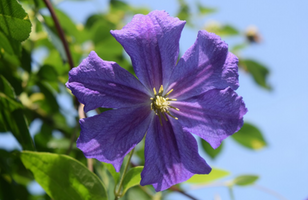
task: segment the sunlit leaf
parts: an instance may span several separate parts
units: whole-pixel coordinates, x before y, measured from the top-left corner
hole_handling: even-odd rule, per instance
[[[177,16],[179,19],[187,21],[188,24],[190,24],[190,9],[188,4],[183,0],[178,0],[178,1],[180,5],[180,6]]]
[[[214,22],[207,24],[205,28],[208,32],[211,32],[216,34],[220,36],[234,36],[239,34],[239,31],[234,27],[228,24],[222,25],[218,23]]]
[[[208,155],[213,159],[215,159],[220,153],[222,149],[223,145],[223,143],[221,143],[221,144],[218,148],[214,149],[213,149],[209,143],[202,139],[201,140],[201,144],[203,148],[203,149],[207,154]]]
[[[1,0],[0,3],[0,31],[2,31],[6,36],[11,38],[20,42],[23,41],[28,38],[31,31],[31,23],[27,14],[19,3],[15,0]]]
[[[141,178],[141,173],[143,169],[143,166],[140,166],[132,168],[125,174],[123,182],[123,194],[125,194],[128,189],[132,187],[140,184]]]
[[[188,180],[185,182],[187,183],[202,184],[211,182],[225,177],[229,175],[230,173],[227,171],[221,169],[213,168],[212,167],[212,172],[211,170],[210,174],[196,174],[193,176]]]
[[[255,175],[243,175],[236,177],[233,181],[232,183],[239,186],[245,186],[253,184],[257,181],[259,177]]]
[[[88,170],[83,164],[71,157],[63,155],[47,153],[40,153],[27,151],[21,152],[21,159],[26,168],[27,168],[33,172],[35,179],[44,189],[49,196],[54,199],[59,200],[107,200],[107,196],[106,191],[102,183],[97,176]]]
[[[205,15],[206,15],[216,12],[216,9],[214,8],[206,7],[201,4],[198,2],[197,5],[198,9],[200,14]]]
[[[265,66],[256,61],[249,59],[240,59],[239,64],[244,70],[250,73],[253,77],[253,78],[258,85],[266,89],[271,90],[271,86],[268,84],[267,80],[269,73],[269,69]]]
[[[243,127],[236,133],[232,135],[232,138],[241,145],[250,149],[256,150],[264,148],[267,144],[262,134],[259,129],[251,124],[247,123],[244,123]]]

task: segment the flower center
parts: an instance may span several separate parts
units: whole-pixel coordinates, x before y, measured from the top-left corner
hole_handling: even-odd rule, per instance
[[[162,126],[161,115],[167,122],[168,120],[165,114],[165,113],[177,120],[178,120],[178,118],[174,116],[169,112],[169,108],[175,109],[175,110],[179,111],[179,109],[170,105],[172,103],[169,101],[175,101],[178,99],[171,99],[166,97],[174,90],[172,89],[167,93],[164,96],[163,93],[164,89],[162,84],[161,86],[158,93],[157,93],[155,88],[153,88],[154,93],[154,97],[149,99],[151,99],[152,100],[151,104],[151,108],[159,118],[161,126]]]

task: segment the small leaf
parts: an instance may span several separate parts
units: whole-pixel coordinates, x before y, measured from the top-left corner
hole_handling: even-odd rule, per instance
[[[71,157],[65,155],[61,155],[49,153],[40,153],[27,151],[21,152],[21,159],[26,168],[27,168],[33,172],[36,181],[43,187],[46,192],[52,199],[61,200],[107,200],[107,196],[106,191],[102,183],[97,176],[88,170],[83,164]]]
[[[178,0],[179,5],[180,3],[180,8],[178,13],[177,16],[178,18],[182,20],[186,20],[187,24],[191,24],[190,19],[190,9],[188,4],[183,0]]]
[[[250,149],[256,150],[264,148],[267,144],[262,134],[259,129],[254,126],[253,125],[248,123],[244,123],[243,127],[236,133],[232,135],[232,138],[237,142],[245,147],[246,147]]]
[[[233,184],[236,185],[241,186],[245,186],[253,184],[257,181],[259,177],[255,175],[242,175],[237,177],[233,180]]]
[[[27,39],[28,38],[31,31],[31,23],[27,14],[19,3],[15,0],[1,0],[0,3],[0,31],[2,31],[6,36],[18,41],[21,42]]]
[[[219,179],[223,178],[229,175],[230,173],[227,171],[215,168],[212,168],[212,172],[211,170],[210,174],[196,174],[193,176],[188,180],[185,182],[187,183],[202,184],[211,182],[216,180]]]
[[[211,8],[203,6],[203,5],[198,2],[197,5],[198,9],[200,14],[205,15],[206,15],[216,12],[216,9],[215,8]]]
[[[123,190],[122,194],[124,195],[128,189],[132,187],[140,184],[141,178],[141,173],[143,169],[143,167],[141,166],[137,167],[135,167],[130,169],[125,175],[123,182]]]
[[[223,145],[223,143],[221,143],[221,144],[218,148],[214,149],[212,147],[209,143],[202,139],[201,140],[201,144],[203,148],[203,149],[207,154],[208,155],[213,159],[214,159],[218,156],[222,149]]]
[[[232,26],[227,24],[223,25],[220,24],[216,22],[209,23],[211,24],[206,25],[205,29],[210,32],[214,33],[220,36],[234,36],[239,34],[239,31],[237,29]]]
[[[271,90],[271,86],[267,83],[267,78],[269,74],[269,71],[267,67],[261,64],[256,61],[249,59],[241,60],[240,58],[239,64],[244,70],[248,72],[252,75],[255,82],[260,86],[266,89]]]

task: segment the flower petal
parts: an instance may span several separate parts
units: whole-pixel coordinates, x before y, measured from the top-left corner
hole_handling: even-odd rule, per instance
[[[199,31],[196,41],[193,46],[188,49],[180,60],[172,73],[169,84],[169,91],[171,88],[175,91],[171,94],[173,98],[182,99],[188,98],[203,93],[212,89],[223,89],[229,86],[235,90],[238,88],[238,65],[237,67],[238,60],[236,56],[229,52],[227,44],[221,40],[219,36],[205,31]]]
[[[81,134],[77,141],[77,147],[83,151],[84,155],[88,158],[95,158],[101,161],[113,164],[116,170],[119,171],[125,155],[139,143],[145,135],[153,116],[151,114],[150,106],[134,106],[136,107],[125,108],[121,108],[104,112],[98,115],[80,120],[81,130]]]
[[[126,107],[147,102],[149,98],[146,88],[131,74],[114,62],[103,61],[103,60],[99,58],[95,52],[91,52],[89,56],[85,59],[82,62],[78,67],[72,69],[69,73],[69,79],[66,85],[78,99],[81,103],[85,104],[85,113],[98,107],[115,108]]]
[[[147,132],[145,144],[145,163],[144,168],[141,174],[142,179],[140,183],[142,185],[152,184],[157,192],[166,189],[175,184],[188,180],[193,174],[206,174],[210,173],[211,169],[204,160],[204,159],[199,156],[198,151],[197,142],[191,134],[183,130],[177,121],[169,118],[170,122],[163,121],[163,127],[160,123],[158,117],[155,117],[152,124]]]
[[[151,90],[155,87],[158,89],[161,85],[166,83],[176,63],[179,50],[179,41],[182,30],[185,24],[185,21],[181,21],[177,18],[170,17],[169,14],[163,11],[154,11],[146,15],[140,15],[142,14],[135,15],[131,22],[126,25],[122,30],[115,30],[110,32],[122,46],[131,58],[134,69],[137,76],[144,85]]]
[[[211,90],[201,95],[193,97],[184,101],[174,102],[172,105],[180,109],[179,111],[171,110],[172,114],[177,117],[179,121],[183,127],[183,129],[188,131],[199,136],[208,142],[213,148],[217,148],[220,144],[222,140],[236,132],[242,127],[243,123],[243,116],[247,111],[247,110],[241,96],[240,98],[231,88],[227,88],[223,90],[216,90],[218,89]]]

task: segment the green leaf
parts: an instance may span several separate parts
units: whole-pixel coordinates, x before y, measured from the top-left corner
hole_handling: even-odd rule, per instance
[[[212,172],[211,170],[210,174],[196,174],[193,176],[188,180],[185,182],[187,183],[202,184],[211,182],[216,180],[219,179],[223,178],[229,175],[230,173],[227,171],[221,169],[213,168],[212,167]]]
[[[233,180],[232,184],[233,183],[235,185],[241,186],[245,186],[253,184],[257,181],[259,177],[255,175],[242,175],[237,177]]]
[[[180,3],[180,8],[178,13],[177,16],[178,18],[182,20],[186,20],[189,25],[190,23],[190,9],[188,4],[183,0],[178,0],[179,5]]]
[[[213,149],[209,143],[202,139],[201,140],[201,144],[203,148],[203,149],[207,154],[208,155],[213,159],[214,159],[218,156],[222,149],[223,145],[223,143],[221,143],[221,144],[218,148],[214,149]]]
[[[83,164],[71,157],[65,155],[61,155],[48,153],[40,153],[27,151],[21,152],[21,159],[23,163],[27,169],[31,170],[34,175],[36,181],[43,187],[46,192],[52,199],[61,200],[107,200],[107,196],[106,191],[102,183],[97,176],[88,170]]]
[[[244,123],[243,127],[236,133],[232,135],[232,138],[241,145],[250,149],[257,150],[264,148],[267,144],[262,134],[259,129],[251,124],[247,123]]]
[[[31,73],[31,53],[27,50],[24,48],[22,48],[21,55],[21,67],[29,73]]]
[[[120,177],[120,173],[116,172],[116,171],[112,164],[108,163],[103,163],[104,167],[106,167],[106,168],[109,172],[113,178],[116,185],[118,182]]]
[[[28,38],[31,31],[31,23],[27,14],[19,3],[15,0],[1,0],[0,3],[0,31],[4,33],[6,36],[18,41],[21,42],[27,39]]]
[[[269,69],[265,66],[256,61],[249,59],[244,59],[246,60],[241,60],[239,61],[239,65],[246,71],[250,73],[253,77],[254,81],[260,86],[268,90],[271,90],[271,86],[267,83],[267,78],[269,74]]]
[[[204,28],[208,31],[216,34],[220,36],[234,36],[239,34],[239,31],[237,29],[230,25],[226,24],[227,25],[222,25],[218,23],[214,22],[209,24]]]
[[[206,15],[216,12],[216,9],[215,8],[211,8],[203,6],[203,5],[198,2],[197,1],[197,6],[200,14],[205,15]]]
[[[10,42],[6,36],[1,32],[0,33],[0,54],[6,53],[10,54],[14,54],[14,51],[10,43]]]
[[[58,74],[54,67],[50,65],[43,65],[40,69],[37,74],[38,76],[41,80],[49,81],[54,82],[52,81],[57,81],[58,79]]]
[[[128,189],[132,187],[140,184],[141,178],[141,173],[143,169],[143,166],[139,166],[137,167],[132,168],[125,174],[123,182],[123,190],[122,194],[124,195]]]
[[[37,85],[40,89],[40,91],[44,94],[44,98],[40,103],[40,108],[44,110],[47,113],[52,114],[50,113],[55,113],[59,111],[59,106],[56,99],[55,95],[51,87],[48,83],[44,82],[38,82]]]

